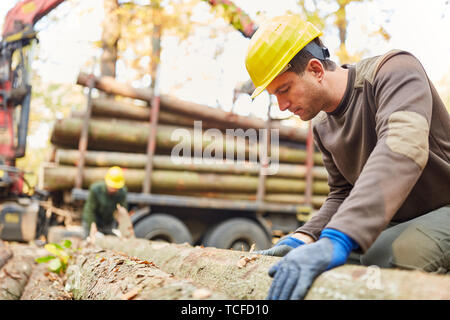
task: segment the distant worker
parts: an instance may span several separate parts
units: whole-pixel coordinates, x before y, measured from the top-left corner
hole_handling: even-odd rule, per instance
[[[123,171],[120,167],[116,166],[109,168],[105,176],[104,180],[93,183],[90,187],[88,197],[83,209],[82,221],[85,237],[89,235],[91,224],[95,221],[98,231],[104,234],[113,234],[112,230],[115,224],[115,220],[113,215],[117,208],[117,204],[119,204],[126,209],[127,205],[126,201],[127,191]]]
[[[384,268],[406,268],[446,274],[450,269],[450,115],[418,59],[406,51],[394,50],[383,55],[365,59],[353,65],[337,65],[329,59],[328,51],[319,38],[322,34],[316,27],[294,15],[287,15],[271,19],[260,27],[251,39],[246,58],[246,67],[256,88],[252,99],[265,89],[277,97],[280,110],[288,110],[306,121],[313,119],[314,142],[322,154],[324,165],[327,169],[330,192],[325,202],[309,221],[262,254],[284,256],[268,273],[274,278],[267,299],[302,299],[317,276],[323,272],[346,263],[352,251],[359,256],[360,263],[367,266],[374,265]]]

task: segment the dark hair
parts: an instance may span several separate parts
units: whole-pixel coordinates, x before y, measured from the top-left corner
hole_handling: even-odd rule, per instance
[[[296,74],[301,75],[305,72],[307,65],[312,58],[317,58],[307,51],[302,49],[293,57],[289,63],[291,67],[287,71],[295,72]],[[334,71],[336,68],[336,63],[328,59],[324,60],[318,59],[322,64],[327,71]],[[317,36],[313,41],[318,45],[322,47],[324,46],[321,40]]]

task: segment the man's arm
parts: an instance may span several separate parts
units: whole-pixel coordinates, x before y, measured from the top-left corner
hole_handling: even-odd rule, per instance
[[[372,93],[374,97],[377,110],[375,115],[377,143],[366,163],[351,192],[339,208],[326,227],[338,230],[354,239],[360,246],[364,252],[369,248],[403,203],[419,178],[427,162],[429,151],[428,146],[429,130],[432,108],[432,97],[427,77],[420,63],[413,56],[402,54],[393,57],[385,62],[378,72],[372,85]]]
[[[119,204],[124,208],[128,209],[127,199],[127,195],[128,191],[126,186],[124,186],[122,190],[123,190]]]
[[[87,229],[88,234],[89,233],[90,227],[91,224],[96,221],[95,216],[96,209],[98,204],[97,202],[97,198],[94,190],[91,185],[88,196],[83,208],[83,218],[84,224]]]
[[[314,129],[314,140],[317,147],[320,151],[322,155],[324,165],[328,173],[328,183],[330,190],[326,200],[317,213],[314,214],[309,221],[295,231],[295,237],[307,243],[310,243],[319,239],[320,234],[331,218],[337,211],[342,202],[343,202],[350,192],[352,186],[341,174],[337,168],[330,153],[325,148],[321,142],[320,137],[315,128]]]

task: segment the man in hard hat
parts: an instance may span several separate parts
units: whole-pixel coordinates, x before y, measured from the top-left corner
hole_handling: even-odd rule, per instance
[[[328,51],[318,37],[323,34],[310,23],[292,15],[273,18],[261,26],[251,39],[246,59],[246,67],[256,88],[252,99],[265,89],[276,96],[281,110],[289,110],[305,121],[313,119],[313,129],[316,147],[322,152],[324,165],[328,171],[330,192],[324,204],[310,220],[272,248],[259,253],[284,257],[268,271],[274,279],[268,294],[268,299],[302,299],[316,277],[325,271],[346,263],[351,252],[360,253],[360,262],[364,265],[375,265],[385,268],[396,267],[440,273],[450,272],[450,116],[419,61],[410,53],[398,50],[391,51],[383,55],[363,60],[355,65],[337,65],[329,59]]]
[[[113,215],[116,209],[118,204],[125,208],[127,207],[126,199],[127,191],[123,170],[119,166],[114,166],[109,168],[105,176],[104,180],[93,183],[90,187],[88,197],[83,209],[82,217],[82,221],[85,237],[89,235],[91,224],[95,221],[98,231],[104,234],[112,234],[112,230],[115,222]]]

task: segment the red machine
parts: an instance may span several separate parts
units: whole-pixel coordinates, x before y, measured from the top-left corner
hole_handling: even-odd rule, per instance
[[[40,233],[38,213],[39,209],[38,200],[23,193],[24,173],[16,167],[16,159],[25,156],[31,96],[31,87],[29,83],[29,52],[34,42],[37,38],[34,24],[65,0],[22,0],[6,14],[0,44],[0,238],[5,240],[28,241],[32,240]]]

